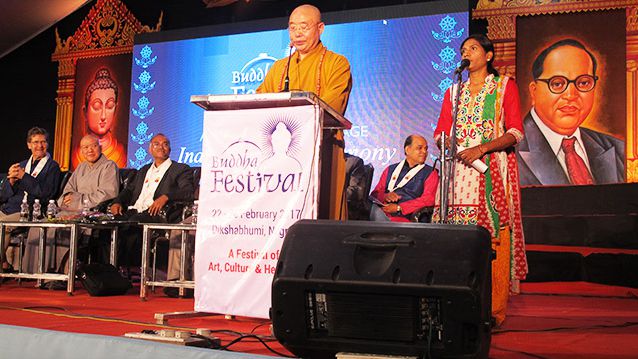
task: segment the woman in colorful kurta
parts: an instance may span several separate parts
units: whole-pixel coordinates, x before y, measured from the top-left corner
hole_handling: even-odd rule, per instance
[[[469,79],[461,85],[456,134],[458,149],[454,180],[454,203],[450,203],[448,214],[448,223],[484,226],[491,234],[493,248],[498,255],[492,266],[492,313],[498,326],[504,321],[509,292],[518,292],[518,282],[526,276],[527,268],[520,210],[520,192],[516,160],[513,146],[523,139],[523,131],[518,90],[514,81],[506,76],[500,76],[492,65],[494,58],[494,46],[485,35],[471,35],[461,45],[461,57],[470,61],[468,68]],[[449,136],[452,123],[452,107],[453,86],[446,92],[434,137],[439,146],[442,130]],[[479,158],[489,167],[485,173],[481,173],[469,165]],[[434,221],[441,221],[439,208],[435,208]],[[437,193],[437,206],[441,194]]]

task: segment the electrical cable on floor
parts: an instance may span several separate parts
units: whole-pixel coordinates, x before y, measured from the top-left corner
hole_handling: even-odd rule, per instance
[[[182,330],[195,332],[196,328],[174,326],[168,325],[129,320],[116,319],[94,315],[87,315],[73,312],[63,307],[51,306],[34,306],[19,308],[0,305],[0,309],[6,309],[29,312],[39,314],[43,314],[78,319],[91,319],[101,321],[137,325],[150,326],[168,329]],[[291,357],[272,348],[266,343],[271,342],[278,342],[275,337],[267,335],[259,335],[252,333],[245,333],[232,330],[219,329],[217,330],[211,330],[211,333],[224,334],[238,337],[227,344],[223,346],[219,346],[213,342],[210,338],[195,334],[194,337],[203,339],[207,342],[210,349],[226,350],[230,351],[229,347],[241,341],[245,342],[260,343],[268,350],[273,353],[285,357]],[[53,313],[38,309],[48,309],[59,310],[70,314]],[[259,325],[253,329],[253,331],[259,327],[271,323],[267,322]],[[151,333],[155,333],[155,330],[144,330],[141,332]],[[250,342],[244,339],[255,339]]]
[[[5,306],[0,306],[2,308],[33,313],[39,314],[43,314],[76,319],[91,319],[99,321],[145,326],[151,326],[169,329],[186,330],[188,331],[197,329],[195,328],[172,326],[140,321],[119,319],[114,319],[110,317],[77,313],[68,310],[62,307],[40,306],[34,306],[21,308]],[[37,310],[41,308],[48,308],[61,310],[70,314],[47,312],[49,311]]]
[[[272,323],[268,321],[268,322],[263,323],[256,326],[250,331],[250,334],[254,334],[255,330],[261,327],[266,325],[270,325]]]
[[[38,310],[39,309],[53,309],[63,311],[69,313],[67,316],[72,317],[87,318],[91,319],[106,320],[114,322],[118,322],[129,324],[134,324],[147,325],[169,329],[195,331],[197,328],[175,326],[139,321],[116,319],[95,315],[90,315],[72,312],[63,307],[51,306],[29,306],[31,307],[17,308],[6,307],[6,308],[18,310],[22,309],[26,311],[45,314],[58,315],[54,313]],[[251,333],[247,333],[223,329],[211,330],[211,333],[223,334],[240,337],[249,334],[253,334],[261,337],[267,340],[276,339],[269,335],[258,335],[251,332]],[[268,322],[253,328],[253,331],[260,326],[271,324]]]
[[[261,343],[266,349],[275,354],[283,357],[292,358],[296,358],[293,356],[291,356],[277,351],[271,348],[267,343],[267,342],[262,339],[258,336],[253,334],[249,334],[245,335],[235,339],[229,343],[218,348],[222,350],[232,351],[231,350],[227,349],[233,345],[242,341],[245,339],[250,338],[255,339]]]

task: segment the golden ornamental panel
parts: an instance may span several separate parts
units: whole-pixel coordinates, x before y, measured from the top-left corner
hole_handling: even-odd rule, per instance
[[[487,34],[489,38],[496,41],[504,39],[512,39],[516,37],[516,25],[515,16],[509,15],[505,15],[501,16],[492,16],[487,18],[488,24],[488,34]]]
[[[634,32],[638,32],[638,6],[634,6],[627,9],[627,32],[630,33]]]
[[[628,158],[626,166],[627,166],[627,182],[631,182],[635,183],[638,182],[638,159],[629,160]]]
[[[564,13],[588,11],[618,9],[632,6],[636,6],[636,0],[557,0],[503,0],[499,1],[483,0],[479,0],[476,9],[472,14],[472,18],[486,18],[501,15],[513,15],[520,16]]]
[[[91,10],[74,34],[65,40],[61,39],[56,30],[56,47],[52,58],[55,60],[67,54],[73,54],[73,57],[78,58],[78,53],[83,54],[88,54],[88,50],[95,50],[108,48],[121,47],[130,48],[134,43],[134,35],[139,33],[160,31],[162,19],[162,13],[155,28],[142,25],[120,0],[98,0],[96,4]]]
[[[160,31],[163,15],[159,17],[158,22],[154,28],[142,25],[120,0],[97,0],[74,34],[63,40],[56,28],[55,33],[56,46],[51,60],[59,62],[58,73],[58,79],[56,121],[54,155],[54,159],[59,163],[62,170],[68,170],[70,162],[71,138],[73,123],[73,98],[75,91],[76,66],[78,59],[105,57],[133,52],[134,36],[141,33]]]

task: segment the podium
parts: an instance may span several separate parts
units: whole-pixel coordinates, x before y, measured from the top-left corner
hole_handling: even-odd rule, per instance
[[[321,122],[324,129],[350,129],[352,125],[347,119],[337,112],[312,92],[291,91],[290,92],[255,94],[233,95],[195,95],[191,96],[191,102],[207,111],[250,109],[255,109],[312,105],[321,110],[320,117],[316,119]]]
[[[267,318],[271,300],[270,287],[287,228],[300,219],[329,218],[335,202],[343,200],[330,195],[343,192],[343,181],[337,189],[336,174],[331,171],[334,160],[343,149],[343,140],[336,144],[334,133],[351,127],[351,123],[315,95],[308,92],[288,92],[284,93],[236,95],[204,95],[191,97],[191,102],[205,109],[202,142],[202,175],[200,184],[199,213],[195,251],[195,311]]]
[[[321,145],[320,160],[320,194],[318,219],[339,219],[331,216],[329,207],[331,199],[330,194],[339,191],[334,188],[338,184],[331,180],[333,176],[332,163],[331,159],[337,156],[339,152],[343,153],[343,140],[337,141],[333,139],[334,131],[348,129],[352,126],[351,122],[328,105],[312,92],[293,91],[289,92],[258,94],[232,95],[191,95],[191,102],[207,111],[227,111],[253,109],[288,108],[311,105],[315,107],[315,120],[323,130],[320,141]]]

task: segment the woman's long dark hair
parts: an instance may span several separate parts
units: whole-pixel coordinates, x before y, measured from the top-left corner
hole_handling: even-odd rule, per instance
[[[495,54],[494,46],[491,40],[486,36],[482,34],[472,34],[465,39],[460,46],[461,50],[465,43],[470,39],[474,39],[479,43],[486,53],[492,51],[493,55],[487,63],[487,70],[489,74],[493,74],[495,76],[499,76],[499,72],[493,67],[493,65]]]

